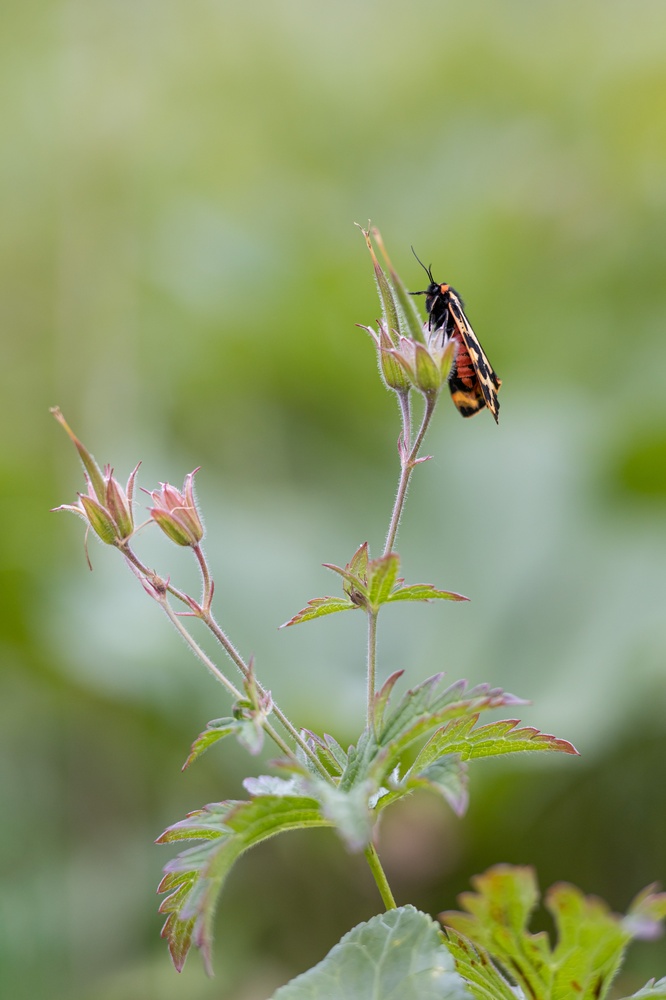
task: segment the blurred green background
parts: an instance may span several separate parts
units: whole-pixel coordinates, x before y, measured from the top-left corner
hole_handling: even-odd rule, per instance
[[[86,568],[79,521],[47,512],[82,489],[75,453],[47,410],[58,402],[80,437],[124,479],[140,458],[142,486],[181,481],[196,465],[221,620],[292,719],[350,742],[362,724],[364,635],[362,616],[339,616],[279,634],[275,628],[308,600],[337,586],[320,562],[344,562],[364,539],[380,550],[397,479],[397,409],[378,379],[371,343],[355,323],[372,323],[378,312],[369,259],[354,221],[377,223],[408,286],[424,287],[409,245],[462,293],[479,337],[504,383],[499,429],[487,413],[465,422],[444,399],[427,443],[434,460],[417,470],[399,540],[405,575],[469,594],[470,605],[399,607],[386,615],[380,646],[382,676],[404,666],[411,682],[438,670],[504,687],[531,700],[523,720],[575,742],[583,757],[473,767],[471,809],[462,823],[425,794],[385,821],[380,848],[399,898],[434,912],[449,907],[474,873],[499,860],[536,864],[542,887],[566,878],[622,909],[644,884],[665,877],[666,546],[666,9],[662,2],[370,2],[103,2],[26,0],[5,9],[0,39],[3,316],[4,504],[0,718],[0,995],[15,999],[122,1000],[126,998],[263,1000],[283,981],[317,961],[346,930],[381,907],[369,875],[329,831],[278,838],[241,860],[218,908],[215,981],[206,980],[196,954],[177,977],[160,940],[154,888],[170,849],[150,846],[165,826],[204,802],[240,795],[249,760],[236,745],[217,748],[183,776],[179,768],[195,735],[229,705],[111,551],[91,543],[94,574]],[[622,985],[627,991],[666,971],[664,942],[635,948]],[[192,580],[186,561],[147,532],[142,552],[175,580]]]

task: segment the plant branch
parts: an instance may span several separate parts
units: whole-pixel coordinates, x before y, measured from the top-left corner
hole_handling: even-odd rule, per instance
[[[405,446],[401,453],[401,461],[402,465],[399,483],[384,550],[384,555],[389,554],[393,549],[412,471],[418,460],[418,454],[426,433],[437,402],[437,395],[427,395],[424,413],[421,425],[411,450],[406,454],[409,444],[405,441]]]
[[[223,648],[229,657],[247,680],[250,676],[250,669],[229,638],[219,625],[210,611],[203,608],[200,618],[209,629]],[[316,767],[319,772],[328,782],[332,778],[316,754],[278,706],[273,701],[273,713],[295,742],[303,751]],[[259,695],[265,695],[266,691],[255,677],[254,682]]]
[[[206,667],[213,676],[238,700],[242,699],[243,695],[213,662],[186,629],[178,615],[174,612],[165,595],[163,599],[157,598],[158,602],[171,622],[183,638],[194,654]],[[268,722],[264,721],[263,726],[266,732],[270,736],[280,749],[284,753],[290,758],[294,759],[293,751]]]

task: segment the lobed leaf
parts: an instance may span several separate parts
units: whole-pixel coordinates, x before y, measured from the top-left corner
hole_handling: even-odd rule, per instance
[[[436,925],[430,917],[411,906],[405,906],[376,916],[347,933],[318,965],[293,980],[274,994],[273,1000],[348,1000],[357,998],[365,1000],[469,1000],[470,996]]]
[[[170,893],[160,906],[160,911],[168,915],[161,934],[167,939],[172,960],[177,970],[181,971],[192,943],[200,949],[207,972],[211,972],[212,923],[216,906],[225,878],[238,857],[255,844],[286,830],[308,827],[331,826],[316,799],[307,796],[277,795],[259,795],[249,801],[229,801],[211,804],[190,814],[183,820],[168,828],[156,843],[169,843],[182,840],[204,840],[203,844],[185,850],[165,866],[165,875],[158,889],[158,893]]]
[[[494,722],[475,729],[479,716],[477,712],[453,720],[437,731],[419,753],[412,767],[414,774],[446,754],[458,754],[461,760],[494,756],[515,752],[544,751],[557,751],[572,754],[578,753],[570,742],[545,734],[531,727],[517,728],[519,721],[514,719]]]
[[[469,601],[469,598],[454,592],[445,591],[436,589],[433,585],[427,584],[415,584],[401,587],[393,592],[388,598],[386,602],[405,601],[417,601],[426,602],[437,599],[457,601]]]
[[[447,946],[454,959],[456,968],[466,983],[469,993],[477,1000],[522,1000],[526,995],[521,991],[517,994],[493,962],[485,948],[475,946],[472,942],[451,928],[445,930]]]
[[[530,934],[527,925],[540,896],[532,868],[498,865],[472,880],[476,892],[463,894],[458,898],[465,911],[442,913],[439,918],[445,925],[469,940],[477,950],[487,952],[518,984],[527,996],[547,1000],[603,1000],[607,995],[629,942],[636,932],[628,928],[626,920],[611,912],[604,902],[564,883],[553,886],[546,895],[546,905],[555,919],[557,942],[553,948],[546,933]],[[635,913],[643,908],[655,918],[662,912],[662,899],[648,889],[635,900]]]
[[[398,577],[400,562],[399,556],[394,553],[390,553],[377,559],[372,560],[368,563],[367,576],[367,589],[368,601],[373,611],[378,611],[382,604],[387,603]]]
[[[193,762],[210,748],[215,743],[229,735],[234,734],[243,723],[243,721],[232,718],[224,718],[209,722],[207,729],[200,734],[193,743],[191,747],[190,752],[181,770],[184,770],[190,766]]]
[[[323,597],[311,599],[306,607],[302,609],[289,620],[280,626],[282,628],[312,620],[337,612],[356,609],[357,605],[347,598],[327,596]]]

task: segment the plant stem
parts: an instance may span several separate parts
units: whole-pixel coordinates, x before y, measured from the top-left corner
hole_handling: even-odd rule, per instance
[[[418,453],[429,425],[437,400],[437,396],[426,396],[426,403],[422,423],[413,445],[408,455],[401,453],[402,468],[398,488],[384,550],[384,555],[388,554],[393,550],[400,520],[406,497],[410,477],[413,469],[418,459]],[[409,446],[406,442],[405,449]]]
[[[365,856],[378,888],[383,902],[387,910],[396,909],[397,905],[394,898],[384,871],[374,845],[370,844],[365,851]]]
[[[132,567],[136,568],[146,579],[150,580],[158,575],[155,572],[147,568],[139,559],[125,541],[117,546]],[[188,598],[183,592],[174,587],[167,581],[163,581],[167,591],[174,597],[189,607],[190,605]]]
[[[205,557],[199,544],[193,547],[193,552],[198,561],[202,577],[203,593],[201,602],[204,610],[209,611],[212,598],[212,589],[210,574]]]
[[[202,570],[204,585],[204,605],[199,616],[215,637],[246,680],[250,679],[250,669],[239,652],[211,614],[209,606],[212,589],[203,553],[199,550],[197,554]],[[158,601],[168,616],[195,654],[219,682],[238,699],[244,697],[201,649],[182,624],[179,618],[165,600]],[[295,742],[309,758],[320,773],[327,781],[331,781],[331,777],[315,753],[279,707],[273,702],[272,712]],[[139,571],[149,581],[156,577],[155,573],[147,568],[126,544],[119,547],[132,567]],[[263,723],[267,733],[292,760],[294,755],[291,749],[268,723]],[[165,581],[161,581],[169,593],[192,609],[191,605],[186,595]],[[256,689],[260,695],[266,695],[266,690],[255,678]]]
[[[368,611],[368,640],[367,663],[367,725],[370,730],[374,727],[375,703],[376,665],[377,637],[377,620],[378,612]]]
[[[221,628],[209,610],[202,609],[202,620],[218,641],[229,657],[247,680],[250,676],[250,669],[227,635]],[[331,777],[326,769],[316,754],[278,706],[273,701],[273,713],[295,742],[309,758],[320,773],[327,781],[331,781]],[[264,696],[267,692],[255,677],[254,683],[259,694]]]
[[[201,648],[185,627],[179,617],[170,606],[166,598],[159,602],[165,613],[195,655],[206,667],[209,671],[237,700],[242,699],[243,695],[228,679],[219,669]],[[291,749],[270,724],[264,721],[263,726],[266,732],[273,740],[284,754],[293,759],[294,755]]]

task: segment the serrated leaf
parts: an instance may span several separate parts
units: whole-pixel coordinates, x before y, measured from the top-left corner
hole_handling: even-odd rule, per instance
[[[454,959],[456,968],[466,984],[469,992],[477,1000],[522,1000],[525,996],[522,990],[518,993],[510,985],[494,964],[486,950],[477,946],[451,928],[446,928],[447,946]]]
[[[404,673],[404,670],[398,670],[388,677],[382,686],[380,690],[376,692],[375,697],[374,724],[376,733],[380,733],[382,729],[385,709],[388,703],[392,690],[396,683]]]
[[[338,776],[342,773],[346,764],[346,755],[342,749],[332,737],[326,735],[324,739],[309,730],[303,729],[302,733],[305,737],[309,746],[314,752],[327,770],[331,775]],[[307,760],[312,764],[308,756]]]
[[[386,602],[405,601],[415,601],[426,602],[438,599],[456,601],[469,601],[469,598],[456,593],[437,589],[432,585],[426,584],[415,584],[401,587],[390,595]]]
[[[382,604],[388,601],[398,577],[400,563],[399,556],[394,553],[390,553],[377,559],[371,560],[368,564],[367,575],[368,579],[367,588],[368,601],[373,611],[378,611]]]
[[[229,735],[235,733],[241,723],[237,720],[232,718],[225,718],[208,722],[208,728],[201,733],[192,744],[189,755],[182,767],[182,771],[187,768],[199,757],[204,753],[215,743]]]
[[[365,542],[361,544],[345,567],[345,569],[348,573],[362,581],[365,581],[367,577],[367,570],[369,559],[369,552],[368,543]]]
[[[452,956],[442,941],[441,934],[432,919],[409,905],[374,917],[346,934],[319,964],[277,991],[272,1000],[469,1000],[470,996],[455,968]]]
[[[358,606],[346,598],[325,596],[323,597],[311,599],[306,607],[302,609],[289,620],[279,627],[283,628],[319,618],[330,614],[348,610],[355,610]]]
[[[182,969],[191,944],[195,944],[201,951],[206,969],[211,972],[212,923],[215,909],[225,878],[238,857],[252,846],[279,833],[298,828],[330,826],[330,821],[323,816],[320,805],[315,799],[305,796],[261,795],[249,801],[229,801],[211,804],[195,812],[166,830],[156,843],[167,843],[185,839],[206,841],[181,853],[165,866],[165,875],[157,891],[170,894],[160,905],[160,911],[168,914],[162,934],[167,939],[172,960],[178,972]]]
[[[546,933],[530,934],[527,924],[539,897],[533,869],[499,865],[472,880],[476,892],[461,894],[459,901],[466,912],[450,912],[439,915],[444,924],[466,937],[478,948],[483,949],[510,974],[529,996],[545,1000],[567,1000],[574,995],[577,1000],[602,1000],[606,997],[632,935],[623,919],[611,912],[605,903],[596,897],[586,896],[576,887],[563,883],[553,886],[546,895],[546,906],[554,917],[558,941],[553,949]],[[648,889],[638,900],[646,900],[652,895]],[[653,909],[658,910],[662,904],[656,901]]]
[[[519,720],[505,720],[494,722],[478,728],[474,728],[479,718],[478,712],[453,720],[437,731],[419,753],[410,771],[416,774],[444,755],[457,754],[462,761],[514,752],[547,751],[577,754],[577,750],[568,741],[543,733],[531,727],[517,728]]]
[[[480,685],[466,692],[466,681],[459,681],[443,690],[439,689],[443,674],[437,674],[406,693],[393,711],[385,713],[385,719],[378,733],[365,729],[355,748],[350,748],[348,763],[339,785],[345,791],[355,783],[369,780],[375,791],[383,785],[399,763],[406,749],[447,720],[476,713],[505,704],[514,704],[519,700],[499,689],[492,689],[485,685]],[[403,786],[401,795],[409,790]],[[393,794],[391,800],[401,796]]]

